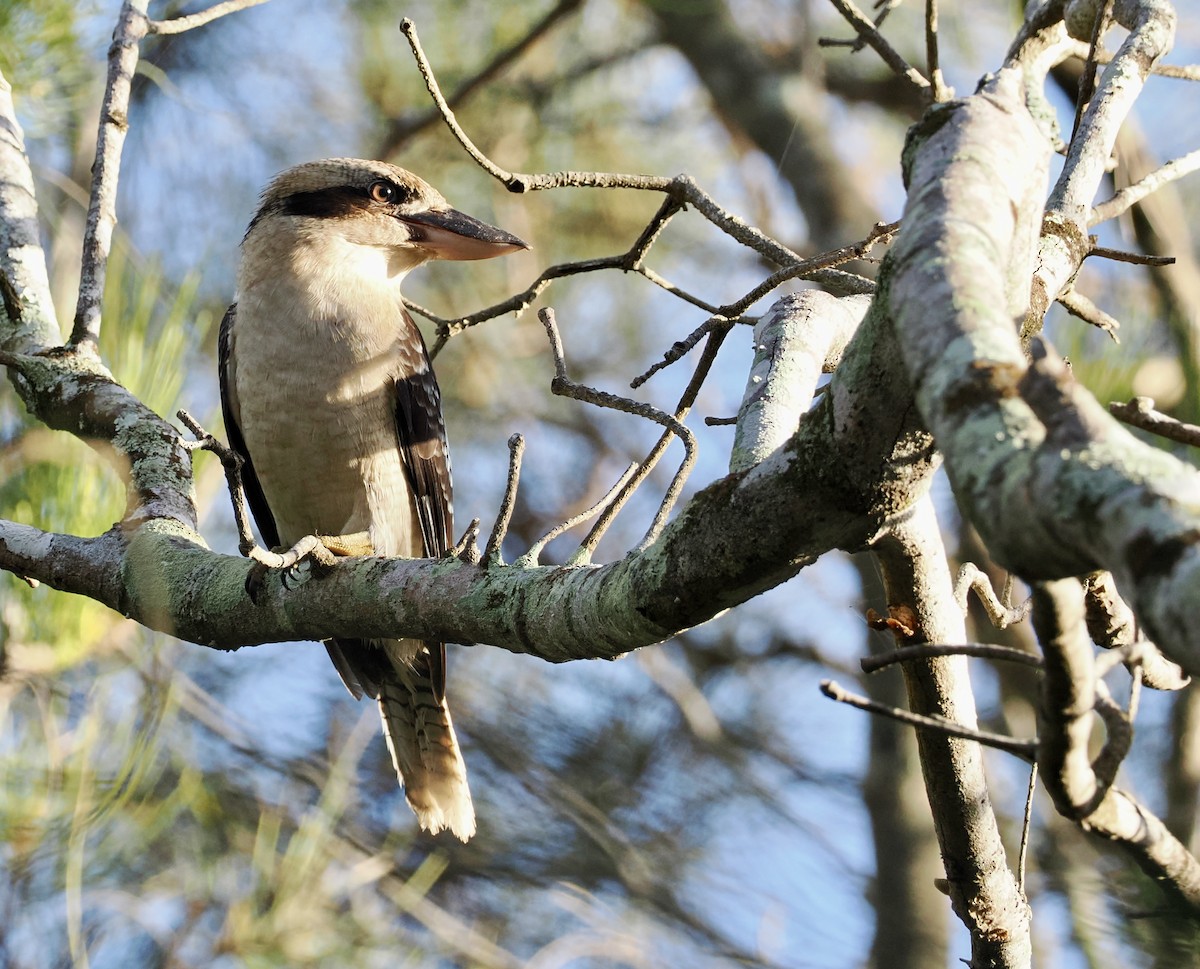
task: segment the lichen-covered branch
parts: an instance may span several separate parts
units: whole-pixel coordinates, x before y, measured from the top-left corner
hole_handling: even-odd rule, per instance
[[[1027,579],[1050,579],[1109,569],[1160,650],[1191,673],[1200,670],[1200,650],[1190,606],[1200,591],[1200,476],[1189,466],[1136,440],[1104,411],[1049,348],[1035,344],[1033,362],[1023,352],[1016,328],[1026,314],[1045,189],[1049,141],[1026,109],[1021,69],[1008,67],[974,97],[935,109],[910,144],[907,172],[910,191],[904,225],[892,251],[891,305],[920,409],[944,453],[959,504],[999,563]]]
[[[1031,960],[1030,909],[1008,866],[995,815],[990,804],[980,745],[931,730],[917,730],[922,769],[945,865],[950,897],[957,915],[971,933],[972,966],[1027,967]],[[953,584],[931,499],[925,497],[873,547],[881,567],[890,612],[901,609],[916,622],[905,644],[966,642],[965,620],[955,601]],[[941,656],[905,663],[903,668],[911,712],[975,729],[978,721],[965,656]]]

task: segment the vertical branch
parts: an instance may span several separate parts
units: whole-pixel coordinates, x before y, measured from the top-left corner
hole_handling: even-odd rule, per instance
[[[917,735],[927,792],[945,864],[950,897],[956,913],[971,933],[972,965],[996,967],[1026,967],[1031,961],[1030,911],[1007,864],[1003,845],[988,795],[981,748],[975,743],[920,730]],[[890,613],[906,614],[913,627],[908,643],[930,642],[965,643],[965,621],[954,600],[953,585],[931,500],[927,494],[874,546],[882,571]],[[903,664],[910,705],[914,713],[947,719],[973,728],[976,723],[975,702],[963,656]]]
[[[61,339],[50,290],[46,258],[38,235],[37,208],[32,171],[25,151],[23,131],[17,119],[10,83],[0,74],[0,293],[3,297],[3,314],[0,318],[0,349],[15,351],[37,346],[57,345]]]
[[[949,100],[954,94],[945,84],[940,67],[938,37],[938,0],[926,0],[926,41],[927,71],[931,84],[931,97],[934,102],[943,102]]]
[[[94,348],[99,341],[101,305],[104,290],[108,257],[117,220],[116,201],[121,156],[129,125],[128,118],[132,79],[138,62],[140,42],[149,30],[146,12],[149,0],[124,0],[108,54],[108,73],[101,114],[83,247],[79,296],[70,341],[73,346]]]

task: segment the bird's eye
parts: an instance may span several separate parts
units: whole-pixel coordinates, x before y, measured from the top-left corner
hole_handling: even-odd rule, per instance
[[[368,191],[370,196],[373,201],[384,204],[392,204],[396,202],[399,194],[396,186],[385,180],[378,180],[371,184]]]

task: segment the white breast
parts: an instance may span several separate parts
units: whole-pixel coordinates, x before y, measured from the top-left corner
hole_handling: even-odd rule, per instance
[[[373,285],[360,271],[334,275],[322,270],[323,263],[301,253],[288,265],[263,273],[243,272],[231,356],[243,438],[284,543],[291,543],[307,534],[340,535],[369,530],[378,554],[421,555],[422,548],[411,496],[398,447],[392,387],[401,355],[396,350],[406,321],[396,304],[399,290],[393,285]]]

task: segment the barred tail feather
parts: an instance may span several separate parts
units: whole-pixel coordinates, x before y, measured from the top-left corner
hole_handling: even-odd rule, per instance
[[[445,700],[438,697],[424,664],[415,667],[395,661],[378,683],[378,699],[386,741],[408,802],[423,828],[434,834],[447,828],[464,843],[476,832],[476,822],[464,765]]]

